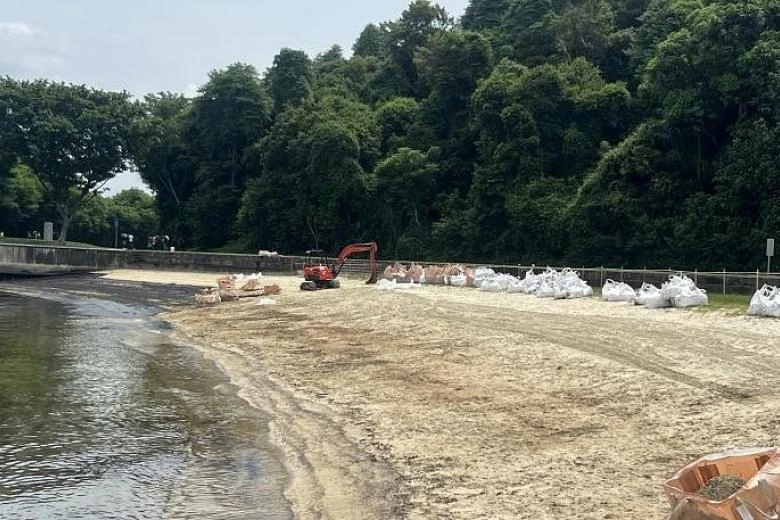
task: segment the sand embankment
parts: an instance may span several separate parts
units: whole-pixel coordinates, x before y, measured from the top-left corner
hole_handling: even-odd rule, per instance
[[[272,432],[294,477],[288,492],[301,518],[407,518],[663,519],[668,509],[660,485],[672,472],[698,455],[731,446],[775,445],[780,428],[780,382],[774,375],[780,365],[780,322],[677,310],[653,310],[591,300],[553,301],[518,295],[485,293],[469,289],[430,287],[402,293],[381,293],[356,281],[343,281],[342,290],[299,293],[295,277],[267,277],[284,288],[276,306],[259,308],[251,299],[210,308],[188,308],[166,316],[183,332],[199,341],[240,385],[248,401],[273,414]],[[128,280],[213,285],[215,276],[145,272],[114,272],[113,277]]]

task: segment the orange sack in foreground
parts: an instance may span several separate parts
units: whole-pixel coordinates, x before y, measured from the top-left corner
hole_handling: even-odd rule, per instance
[[[683,468],[664,484],[664,490],[673,510],[668,520],[776,520],[780,511],[780,455],[777,448],[755,448],[729,451],[706,456]],[[713,478],[720,476],[732,476],[741,478],[746,482],[738,491],[721,501],[712,501],[696,493]]]

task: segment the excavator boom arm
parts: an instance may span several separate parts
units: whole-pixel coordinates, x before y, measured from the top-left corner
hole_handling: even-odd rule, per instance
[[[378,248],[376,242],[369,242],[367,243],[361,243],[351,244],[344,247],[335,261],[333,271],[334,278],[338,276],[347,259],[353,254],[369,252],[369,259],[370,279],[365,283],[372,284],[377,282],[377,271],[376,254]]]

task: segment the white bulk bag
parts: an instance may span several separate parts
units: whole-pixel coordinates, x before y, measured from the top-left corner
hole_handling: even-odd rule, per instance
[[[669,300],[662,295],[660,289],[651,284],[645,283],[641,287],[637,292],[637,297],[635,300],[635,304],[639,305],[643,305],[649,308],[661,308],[668,307],[670,304]]]
[[[465,287],[467,284],[467,278],[465,274],[456,274],[458,275],[453,275],[449,277],[449,285],[456,287]]]
[[[602,298],[604,301],[615,302],[633,302],[637,297],[637,292],[627,284],[620,282],[616,282],[610,279],[608,279],[605,283],[602,289]]]

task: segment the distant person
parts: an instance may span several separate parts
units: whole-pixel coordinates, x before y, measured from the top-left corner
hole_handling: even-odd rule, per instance
[[[130,249],[134,249],[134,243],[133,245],[134,237],[132,234],[128,234],[128,238],[129,246]]]

